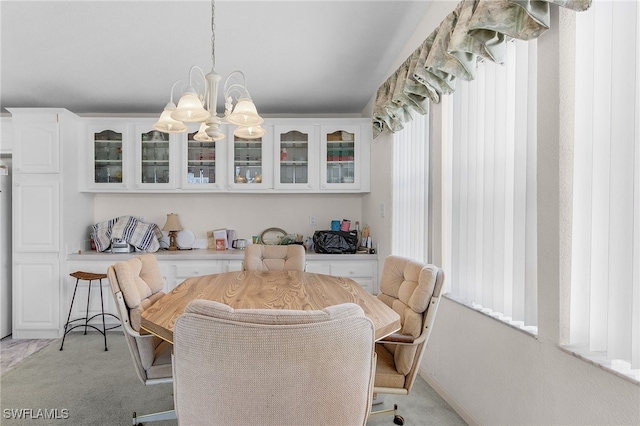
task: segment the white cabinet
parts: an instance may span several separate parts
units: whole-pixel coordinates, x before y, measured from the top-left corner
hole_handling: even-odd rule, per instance
[[[152,131],[153,119],[133,119],[95,118],[86,121],[90,151],[87,156],[90,171],[84,190],[91,192],[172,192],[176,190],[188,192],[253,192],[312,193],[316,192],[351,193],[370,192],[370,122],[366,119],[334,119],[324,118],[268,119],[264,125],[266,134],[258,139],[245,139],[234,136],[231,128],[225,129],[226,138],[217,142],[202,142],[194,140],[195,133],[168,134]]]
[[[355,281],[369,292],[373,294],[378,294],[378,263],[376,259],[368,259],[358,260],[352,258],[348,260],[336,260],[332,257],[326,260],[314,258],[315,259],[307,259],[306,271],[321,274],[346,277]]]
[[[181,135],[164,133],[152,129],[152,122],[135,125],[133,140],[135,153],[134,186],[136,190],[144,189],[153,190],[172,189],[176,187],[176,175],[175,170],[178,166],[178,162],[176,145],[180,143]]]
[[[32,122],[14,121],[15,140],[14,147],[15,157],[14,168],[15,172],[24,173],[60,173],[60,160],[59,156],[60,148],[60,143],[58,131],[57,115],[49,115],[44,117],[38,117],[38,122]]]
[[[272,172],[273,166],[271,154],[273,149],[272,145],[271,130],[271,126],[263,125],[267,131],[263,137],[255,139],[244,139],[231,134],[227,137],[232,138],[233,142],[228,151],[230,168],[227,173],[228,189],[234,191],[258,191],[272,188]]]
[[[132,144],[127,142],[130,136],[127,125],[117,124],[112,120],[88,125],[88,141],[89,151],[87,162],[92,165],[89,168],[88,187],[95,190],[126,190],[130,185],[131,180],[129,163],[131,157],[129,153],[132,149]]]
[[[16,137],[13,159],[14,169],[12,193],[12,296],[13,314],[12,333],[14,338],[56,338],[60,336],[61,320],[60,302],[62,278],[59,271],[64,262],[59,255],[69,242],[76,246],[87,237],[93,214],[92,200],[78,193],[76,168],[81,159],[78,155],[78,122],[76,116],[63,109],[51,109],[9,108]]]
[[[220,141],[212,141],[206,142],[198,141],[193,138],[196,132],[188,133],[186,143],[182,143],[181,171],[180,185],[182,189],[205,191],[219,191],[225,189],[224,183],[227,162],[226,151],[228,136]]]
[[[365,140],[366,132],[362,125],[343,124],[329,124],[321,126],[320,149],[320,189],[344,192],[353,191],[368,192],[370,188],[369,181],[370,146],[369,139]]]
[[[60,187],[58,175],[48,176],[43,179],[41,175],[26,175],[16,174],[13,186],[13,246],[15,251],[22,252],[58,252],[60,245]]]
[[[273,126],[274,154],[273,160],[274,166],[274,189],[310,191],[318,188],[319,152],[319,135],[318,126],[307,124],[292,124],[277,125]]]
[[[60,320],[60,280],[59,259],[57,253],[47,253],[45,254],[22,254],[14,258],[12,295],[13,301],[13,321],[12,326],[14,339],[29,338],[59,338]]]

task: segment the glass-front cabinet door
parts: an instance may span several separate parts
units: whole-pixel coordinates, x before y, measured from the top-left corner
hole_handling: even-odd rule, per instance
[[[186,154],[185,169],[183,170],[182,187],[203,190],[216,190],[222,188],[221,179],[223,175],[224,159],[222,152],[222,148],[226,142],[226,138],[219,141],[198,141],[193,138],[197,132],[187,134]]]
[[[136,126],[135,136],[136,150],[135,179],[135,188],[158,189],[174,188],[173,164],[175,163],[174,154],[176,151],[173,147],[179,142],[170,137],[170,134],[150,129],[150,126]]]
[[[128,179],[127,172],[127,151],[128,147],[126,141],[128,136],[127,131],[127,126],[110,125],[106,126],[89,126],[89,132],[93,149],[93,161],[90,174],[90,187],[97,189],[119,189],[126,188]]]
[[[342,126],[338,127],[328,126],[322,126],[321,133],[321,189],[358,189],[360,185],[360,136],[361,138],[359,126]]]
[[[276,125],[274,129],[274,189],[311,189],[317,186],[317,132],[313,125],[281,126]]]
[[[266,161],[269,145],[267,134],[261,138],[255,139],[248,139],[237,137],[230,130],[227,138],[232,138],[233,142],[233,146],[229,147],[232,158],[230,162],[231,165],[229,185],[230,188],[241,190],[253,190],[269,188],[271,171],[270,166],[270,162]]]

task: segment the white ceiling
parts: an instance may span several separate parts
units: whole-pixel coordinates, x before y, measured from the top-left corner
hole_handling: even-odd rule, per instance
[[[211,68],[211,15],[209,1],[113,1],[2,1],[0,5],[0,106],[3,113],[7,107],[63,107],[80,114],[159,113],[169,100],[171,86],[178,79],[187,77],[190,65],[198,65],[207,73]],[[427,0],[409,1],[257,1],[217,0],[216,5],[216,71],[224,77],[237,68],[246,74],[248,88],[261,114],[360,114],[398,60],[398,55],[422,19],[431,3]]]

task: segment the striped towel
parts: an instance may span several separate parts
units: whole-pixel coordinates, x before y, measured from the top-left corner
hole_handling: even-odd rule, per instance
[[[130,216],[123,216],[93,225],[94,239],[98,251],[105,251],[110,247],[112,239],[119,239],[125,241],[140,250],[147,252],[156,252],[160,247],[159,239],[163,236],[161,230],[156,224],[152,223],[147,224],[139,221],[134,217]]]

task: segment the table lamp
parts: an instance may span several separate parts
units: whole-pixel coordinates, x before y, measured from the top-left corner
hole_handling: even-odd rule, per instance
[[[184,230],[180,224],[177,214],[171,213],[167,215],[167,219],[162,231],[169,231],[169,236],[170,244],[168,250],[173,251],[177,250],[176,239],[176,235],[177,231]]]

